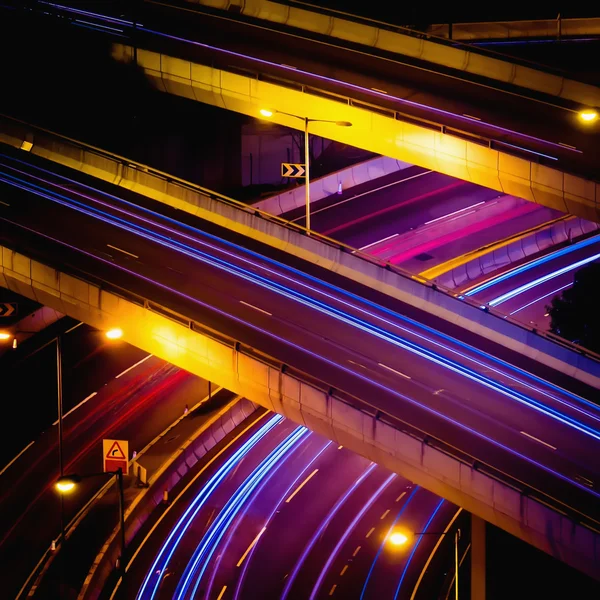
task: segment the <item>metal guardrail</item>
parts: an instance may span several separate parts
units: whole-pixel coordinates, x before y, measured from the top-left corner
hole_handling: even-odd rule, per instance
[[[277,369],[300,382],[307,384],[345,403],[375,419],[383,422],[407,434],[425,444],[482,473],[543,504],[567,516],[577,523],[595,532],[600,534],[600,521],[590,516],[520,479],[507,473],[471,454],[454,446],[393,414],[382,410],[373,404],[346,391],[334,389],[325,381],[299,369],[288,365],[264,352],[259,351],[190,318],[166,307],[161,307],[160,314],[176,323],[231,347],[234,351],[258,361],[267,366]],[[76,267],[69,265],[66,270],[63,264],[54,266],[47,256],[39,256],[44,263],[83,281],[97,285],[102,289],[137,305],[146,307],[157,306],[153,301]],[[23,253],[27,256],[33,254],[28,246],[23,249],[12,243],[12,250]]]
[[[304,226],[271,214],[224,195],[156,169],[113,153],[6,115],[0,114],[0,118],[19,126],[23,126],[72,145],[81,150],[98,155],[135,170],[155,177],[218,201],[235,208],[304,235],[308,235],[308,231]],[[413,274],[387,261],[382,260],[349,245],[311,230],[310,237],[330,246],[355,256],[360,259],[395,273],[403,278],[420,283],[459,302],[467,304],[478,310],[482,310],[496,318],[506,321],[519,328],[535,334],[585,357],[600,363],[600,355],[550,332],[546,332],[530,326],[497,309],[460,294],[431,280]]]

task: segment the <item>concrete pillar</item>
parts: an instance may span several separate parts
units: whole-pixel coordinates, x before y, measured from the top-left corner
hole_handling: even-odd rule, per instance
[[[486,596],[486,523],[483,519],[471,514],[471,600],[485,600]]]

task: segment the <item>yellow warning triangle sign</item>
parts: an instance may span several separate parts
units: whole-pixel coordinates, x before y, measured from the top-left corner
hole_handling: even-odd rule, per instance
[[[117,441],[115,441],[110,448],[106,456],[107,459],[122,460],[126,459],[125,455],[121,447]]]

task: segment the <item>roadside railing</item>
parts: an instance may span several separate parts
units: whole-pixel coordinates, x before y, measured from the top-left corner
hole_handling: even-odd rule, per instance
[[[192,191],[237,209],[301,234],[308,235],[307,229],[299,224],[256,208],[219,193],[116,154],[8,116],[0,114],[0,134],[15,135],[17,139],[26,140],[31,131],[39,133],[69,144],[79,149],[111,160],[129,168]],[[411,273],[389,262],[378,258],[352,246],[311,230],[310,237],[332,247],[353,255],[364,261],[393,272],[401,277],[421,284],[453,299],[457,302],[467,304],[496,318],[510,323],[518,328],[532,333],[597,362],[600,362],[600,355],[550,332],[547,332],[518,320],[499,310],[456,292],[433,281]],[[28,142],[34,144],[34,137]]]
[[[249,357],[269,367],[276,369],[298,381],[314,388],[347,404],[373,418],[383,422],[440,451],[467,466],[498,481],[554,510],[566,515],[575,522],[600,534],[600,520],[556,498],[550,494],[470,453],[455,446],[427,431],[412,424],[396,415],[344,390],[332,388],[329,383],[302,370],[288,365],[268,354],[256,349],[184,315],[154,302],[148,298],[126,289],[86,271],[72,266],[65,268],[64,263],[53,265],[48,256],[35,257],[29,247],[22,248],[13,243],[11,249],[50,266],[102,289],[136,305],[152,311],[232,349],[233,351]]]

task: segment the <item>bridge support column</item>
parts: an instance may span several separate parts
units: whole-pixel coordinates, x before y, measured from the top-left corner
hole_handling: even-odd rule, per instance
[[[486,596],[486,523],[483,519],[471,514],[471,600],[485,600]]]

